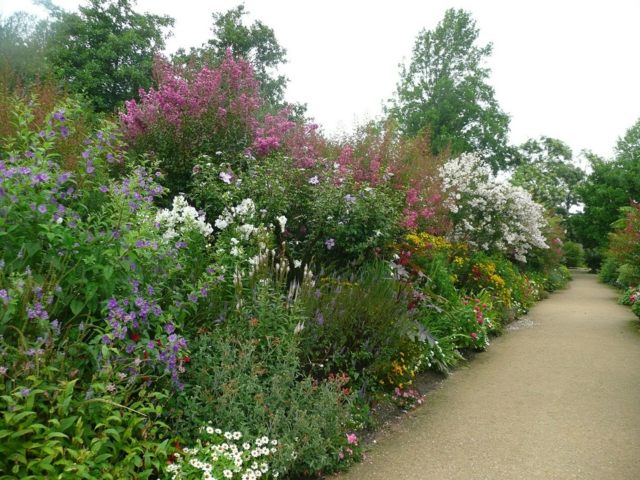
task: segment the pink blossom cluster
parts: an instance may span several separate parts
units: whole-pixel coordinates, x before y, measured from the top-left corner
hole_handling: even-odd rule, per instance
[[[224,60],[217,68],[210,69],[206,67],[195,73],[190,80],[186,72],[179,71],[162,58],[157,58],[155,67],[158,84],[158,89],[140,90],[140,102],[132,100],[125,102],[125,111],[119,116],[129,138],[135,138],[159,123],[167,123],[175,128],[180,129],[185,119],[198,119],[205,115],[214,115],[217,125],[224,127],[230,117],[238,119],[252,131],[257,127],[256,115],[262,103],[259,91],[259,83],[255,78],[252,65],[244,60],[235,60],[229,50]]]

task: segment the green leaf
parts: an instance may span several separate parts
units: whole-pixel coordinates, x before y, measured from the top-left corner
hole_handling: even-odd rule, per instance
[[[84,302],[81,301],[77,299],[75,299],[71,301],[70,306],[71,310],[74,315],[78,315],[83,309],[84,307]]]

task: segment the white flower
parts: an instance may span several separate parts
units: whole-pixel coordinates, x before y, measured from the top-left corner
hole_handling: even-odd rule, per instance
[[[317,185],[319,183],[319,179],[317,175],[312,177],[308,180],[309,185],[310,184],[313,185]]]
[[[214,431],[213,427],[209,426],[206,427],[206,432],[209,434],[213,434],[214,432]]]
[[[233,474],[231,470],[227,469],[226,468],[223,472],[223,476],[226,478],[232,478],[233,476]]]
[[[242,234],[245,239],[246,240],[250,239],[249,238],[257,229],[254,225],[250,224],[244,224],[240,226],[239,225],[238,229]]]
[[[240,256],[242,249],[241,248],[237,246],[233,246],[230,250],[230,254],[233,256]]]
[[[300,268],[302,264],[301,260],[295,260],[293,261],[294,267],[295,268]]]
[[[287,217],[283,215],[280,216],[275,219],[279,222],[281,232],[284,232],[287,221]]]
[[[219,229],[220,230],[224,230],[229,224],[225,218],[219,217],[220,218],[216,219],[214,223],[215,227]]]
[[[224,183],[229,184],[230,184],[233,177],[232,175],[227,172],[220,172],[219,177]]]
[[[237,431],[233,433],[233,439],[236,440],[240,440],[242,436],[242,433],[238,431]]]

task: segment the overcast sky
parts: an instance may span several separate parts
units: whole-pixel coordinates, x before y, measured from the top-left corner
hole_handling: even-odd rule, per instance
[[[288,0],[244,0],[251,19],[259,19],[274,29],[279,43],[287,49],[288,63],[283,71],[290,79],[287,94],[288,100],[308,103],[308,111],[328,134],[350,129],[356,124],[381,114],[383,102],[393,94],[399,73],[398,64],[409,60],[415,37],[422,28],[433,29],[442,18],[447,7],[462,8],[471,12],[480,30],[482,43],[493,42],[494,50],[487,64],[492,70],[491,83],[501,106],[511,117],[511,141],[518,144],[533,136],[546,135],[566,141],[577,153],[584,148],[609,157],[616,141],[640,116],[640,65],[638,49],[640,43],[640,0],[577,1],[419,0],[324,0],[320,1]],[[240,0],[137,0],[137,10],[170,15],[176,20],[173,36],[167,43],[168,51],[200,45],[210,37],[211,12],[226,10],[238,4]],[[0,13],[6,15],[21,9],[36,13],[40,10],[25,0],[0,0]],[[75,10],[79,0],[53,0],[63,8]]]

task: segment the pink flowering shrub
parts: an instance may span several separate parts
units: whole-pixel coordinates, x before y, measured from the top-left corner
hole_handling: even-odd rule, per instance
[[[166,175],[171,192],[186,191],[190,181],[194,158],[202,154],[213,155],[217,152],[222,152],[230,159],[245,158],[242,154],[246,148],[252,146],[254,134],[258,127],[258,116],[262,103],[257,82],[251,64],[243,60],[235,60],[229,52],[223,62],[216,68],[205,67],[198,71],[178,70],[159,57],[156,63],[157,88],[140,92],[141,101],[129,100],[120,116],[126,136],[136,153],[151,153],[157,156]]]

